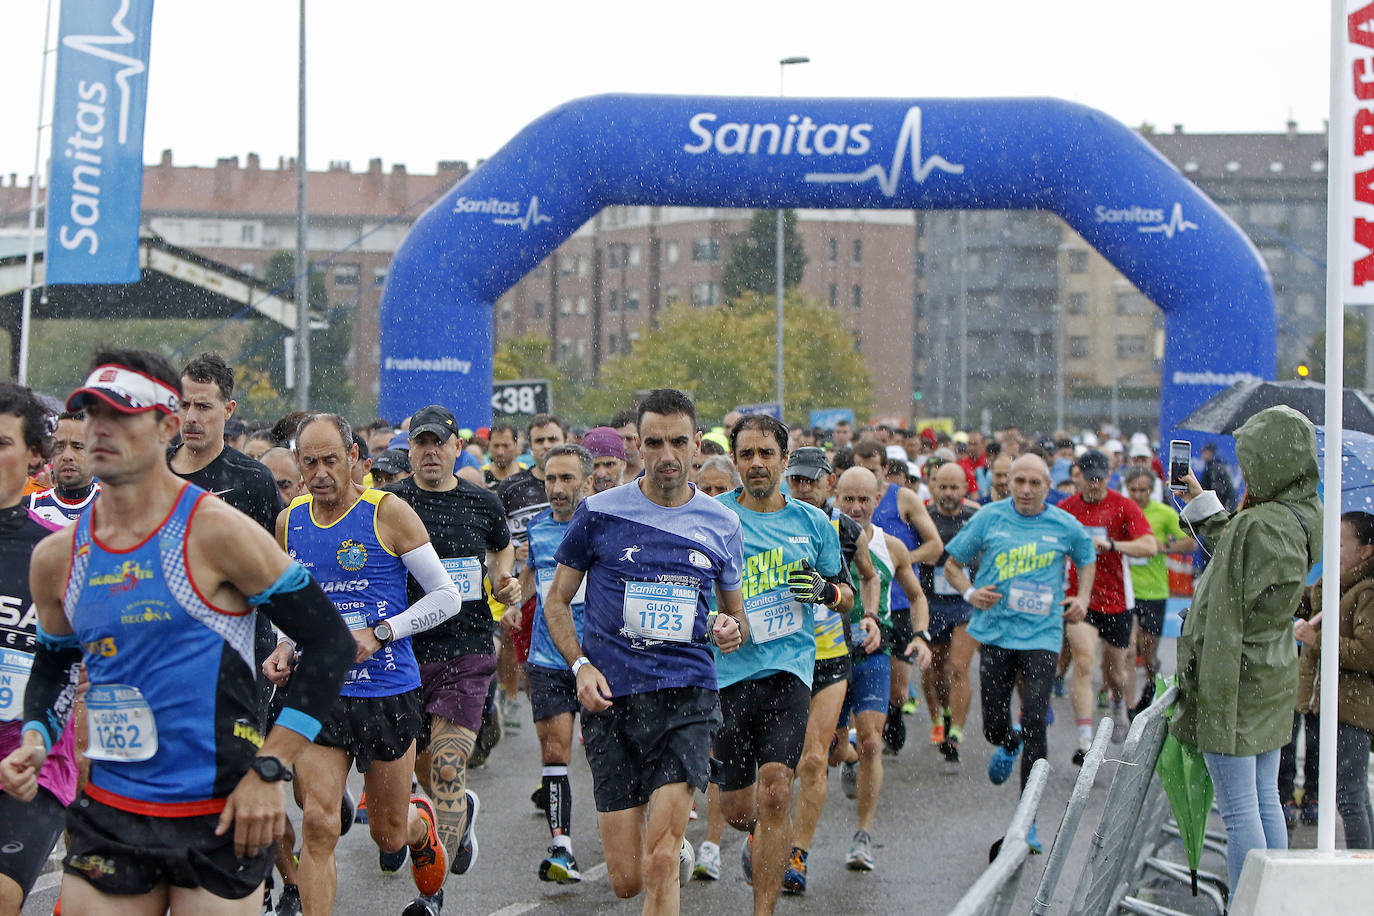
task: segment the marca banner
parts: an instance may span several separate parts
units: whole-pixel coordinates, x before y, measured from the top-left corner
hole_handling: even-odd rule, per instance
[[[1345,65],[1339,69],[1343,76],[1332,80],[1332,118],[1340,118],[1352,141],[1343,160],[1346,174],[1332,177],[1338,182],[1341,235],[1338,241],[1344,279],[1343,299],[1346,305],[1374,305],[1374,3],[1363,0],[1344,0],[1347,38],[1343,45]]]
[[[48,284],[128,283],[139,280],[138,240],[141,200],[143,129],[153,0],[84,0],[62,4],[52,133],[51,176],[47,212],[46,280]]]

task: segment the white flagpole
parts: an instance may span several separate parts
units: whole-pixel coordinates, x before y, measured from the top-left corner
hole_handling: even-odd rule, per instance
[[[25,283],[22,293],[19,351],[16,377],[19,384],[26,386],[29,356],[29,346],[32,318],[32,295],[35,284],[35,266],[39,185],[42,156],[44,119],[46,112],[46,84],[51,26],[52,0],[49,0],[45,19],[40,85],[39,111],[37,120],[34,165],[31,175],[30,200],[28,219],[28,237],[25,266]]]
[[[1318,851],[1325,853],[1335,852],[1336,778],[1340,579],[1339,556],[1342,472],[1344,349],[1344,273],[1348,268],[1345,256],[1344,236],[1346,229],[1344,198],[1349,192],[1347,170],[1347,105],[1343,104],[1350,77],[1346,67],[1346,0],[1332,0],[1331,9],[1329,160],[1327,170],[1328,192],[1326,307],[1324,503],[1322,568],[1323,576],[1320,675],[1320,749]]]

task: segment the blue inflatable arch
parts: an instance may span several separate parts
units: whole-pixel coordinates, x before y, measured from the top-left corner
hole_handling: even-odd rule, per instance
[[[1093,109],[1054,99],[827,99],[606,95],[569,101],[531,124],[421,216],[393,258],[381,305],[381,413],[398,418],[429,402],[451,405],[463,425],[474,427],[490,422],[493,306],[497,299],[597,212],[609,205],[660,205],[765,208],[1040,209],[1058,214],[1165,313],[1161,424],[1164,436],[1199,403],[1239,378],[1272,378],[1275,370],[1275,311],[1268,271],[1252,244],[1224,213],[1132,130]]]

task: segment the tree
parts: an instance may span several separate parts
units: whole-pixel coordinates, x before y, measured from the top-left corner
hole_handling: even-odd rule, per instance
[[[696,308],[677,304],[660,313],[658,329],[646,329],[631,353],[614,356],[602,363],[599,384],[586,392],[583,401],[590,414],[603,420],[628,405],[635,390],[667,386],[692,392],[702,422],[715,422],[736,405],[772,401],[775,395],[774,367],[775,313],[770,299],[749,292],[736,301],[733,308]],[[863,359],[854,352],[853,335],[833,310],[794,294],[786,299],[784,387],[788,417],[803,420],[811,409],[837,405],[852,406],[860,416],[869,414],[872,402],[871,379]]]
[[[547,334],[533,331],[516,336],[508,337],[500,341],[493,354],[493,379],[498,380],[510,380],[542,377],[547,373],[550,363],[550,342]]]
[[[1344,339],[1344,387],[1363,389],[1365,380],[1366,328],[1366,319],[1364,315],[1347,311],[1344,317],[1343,335]],[[1299,363],[1307,366],[1310,373],[1306,378],[1311,381],[1322,382],[1326,377],[1325,355],[1326,335],[1324,330],[1313,337]],[[1298,378],[1297,365],[1280,366],[1279,375],[1283,378]]]
[[[761,210],[754,213],[747,233],[735,240],[722,274],[722,291],[726,301],[733,301],[745,292],[753,292],[761,296],[776,295],[776,242],[777,210]],[[783,219],[784,289],[791,289],[800,284],[808,259],[797,231],[797,216],[795,210],[785,210]]]

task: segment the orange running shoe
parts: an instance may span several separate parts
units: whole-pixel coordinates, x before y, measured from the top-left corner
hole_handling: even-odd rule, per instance
[[[943,723],[939,723],[932,726],[929,740],[932,745],[939,745],[943,743],[945,739],[945,729]]]
[[[363,791],[356,806],[353,822],[363,824],[368,823],[366,791]]]
[[[437,835],[435,813],[431,803],[420,794],[411,797],[411,803],[418,811],[427,828],[426,835],[420,846],[410,846],[410,853],[413,878],[417,889],[422,895],[433,896],[441,890],[448,870],[447,854]]]

